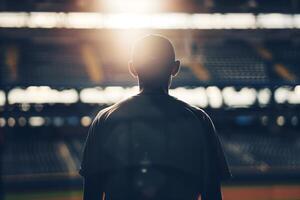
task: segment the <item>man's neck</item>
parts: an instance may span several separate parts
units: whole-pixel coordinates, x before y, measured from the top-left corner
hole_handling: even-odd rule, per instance
[[[149,87],[141,86],[140,84],[139,89],[140,87],[140,93],[149,94],[168,94],[169,90],[168,87]]]

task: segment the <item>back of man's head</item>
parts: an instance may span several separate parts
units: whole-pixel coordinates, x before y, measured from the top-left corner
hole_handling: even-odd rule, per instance
[[[174,48],[171,42],[166,38],[162,36],[158,35],[148,35],[141,38],[136,41],[133,47],[132,52],[131,68],[131,72],[134,71],[134,75],[138,76],[140,82],[148,84],[148,83],[153,84],[168,84],[171,76],[176,74],[178,70],[179,66],[179,61],[175,61],[175,53]]]

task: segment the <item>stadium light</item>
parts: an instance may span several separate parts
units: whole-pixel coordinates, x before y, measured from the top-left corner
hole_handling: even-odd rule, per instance
[[[256,90],[252,88],[243,87],[240,91],[236,91],[235,88],[231,87],[225,87],[222,92],[225,104],[231,107],[248,107],[254,104],[256,100]]]
[[[297,116],[293,116],[291,119],[291,123],[293,126],[297,126],[299,121]]]
[[[6,121],[5,118],[0,118],[0,127],[4,127],[6,125]]]
[[[257,98],[260,105],[266,105],[270,102],[272,93],[271,94],[271,90],[268,88],[263,88],[265,89],[260,89],[257,93]]]
[[[151,12],[155,12],[159,10],[161,3],[161,1],[157,0],[112,0],[103,0],[103,7],[107,10],[111,12],[120,12],[135,13],[140,12],[138,13]]]
[[[43,126],[45,123],[45,119],[43,117],[37,116],[32,116],[34,117],[30,117],[28,121],[30,125],[30,126],[35,127]]]
[[[62,117],[57,117],[59,116],[55,117],[54,117],[52,121],[53,125],[56,127],[60,127],[64,125],[64,118]]]
[[[0,27],[11,28],[20,28],[25,26],[26,22],[28,19],[28,13],[20,12],[0,12]]]
[[[285,124],[285,120],[284,116],[278,116],[276,120],[277,125],[279,126],[283,126]]]
[[[204,87],[200,87],[191,89],[180,87],[181,88],[171,89],[169,94],[187,103],[204,108],[208,106],[208,99],[206,93],[206,91]]]
[[[23,89],[19,88],[15,88],[9,91],[8,96],[8,103],[10,104],[21,103],[21,104],[26,103],[76,103],[79,99],[77,91],[75,89],[71,89],[59,91],[55,89],[51,89],[50,87],[46,86],[30,86],[29,88]]]
[[[295,28],[300,28],[300,14],[295,14],[294,17],[294,24]]]
[[[83,29],[258,29],[287,29],[300,28],[300,14],[284,14],[274,13],[254,15],[253,13],[218,13],[202,14],[196,13],[192,14],[188,13],[167,13],[157,12],[162,3],[157,0],[132,0],[128,1],[120,0],[106,0],[109,7],[115,11],[121,8],[121,11],[104,13],[94,12],[69,12],[71,13],[62,12],[0,12],[0,28],[60,28]]]
[[[73,12],[63,15],[65,16],[60,18],[63,24],[64,21],[64,27],[67,28],[83,29],[87,29],[94,28],[94,29],[103,28],[103,15],[99,13],[80,13]]]
[[[25,126],[27,122],[25,117],[19,117],[18,122],[19,126],[23,127],[24,126]]]
[[[83,116],[81,119],[81,125],[85,127],[87,127],[92,123],[92,119],[88,116]]]
[[[275,90],[274,96],[276,103],[281,104],[286,102],[287,101],[287,97],[289,92],[289,88],[284,86],[280,87]]]
[[[300,87],[299,85],[295,87],[293,91],[291,91],[288,99],[288,103],[293,104],[300,104]]]
[[[213,13],[215,14],[194,14],[190,16],[189,22],[192,22],[191,27],[191,28],[196,29],[251,29],[256,27],[255,15],[248,13],[233,13],[223,14],[217,13]]]
[[[286,102],[290,104],[300,104],[300,87],[299,85],[295,87],[293,91],[291,87],[284,86],[277,88],[275,91],[274,98],[275,96],[275,101],[280,104],[286,103]]]
[[[293,28],[294,26],[294,20],[292,15],[286,14],[272,13],[270,14],[259,14],[257,17],[257,24],[259,28],[280,29],[283,28]]]
[[[7,120],[7,125],[10,127],[14,127],[16,123],[15,119],[13,117],[9,117]]]
[[[0,106],[4,106],[6,101],[6,97],[4,91],[1,91],[0,89]]]
[[[64,24],[64,15],[63,13],[45,12],[34,12],[30,13],[30,19],[32,20],[29,20],[27,26],[31,28],[37,28],[42,26],[45,28],[49,28],[62,27]]]
[[[137,94],[138,90],[138,87],[125,88],[121,87],[109,87],[103,88],[97,87],[95,88],[86,88],[80,91],[80,100],[84,103],[95,103],[110,104],[115,103],[119,101],[135,94]]]
[[[209,86],[206,90],[209,102],[209,105],[213,108],[220,108],[223,104],[223,99],[221,91],[218,87],[214,86]]]

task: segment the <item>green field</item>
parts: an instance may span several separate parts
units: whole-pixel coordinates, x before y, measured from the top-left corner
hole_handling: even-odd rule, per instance
[[[261,186],[227,186],[223,187],[223,192],[224,200],[300,200],[300,185],[263,185]],[[82,190],[71,190],[73,191],[67,190],[69,191],[50,191],[28,192],[10,193],[6,194],[5,200],[42,200],[40,199],[47,200],[78,200],[82,199]]]

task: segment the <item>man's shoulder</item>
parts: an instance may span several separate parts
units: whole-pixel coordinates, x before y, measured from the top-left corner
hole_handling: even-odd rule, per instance
[[[132,96],[128,98],[127,98],[116,103],[110,106],[104,108],[99,111],[94,120],[94,121],[103,122],[107,121],[113,114],[119,111],[125,106],[132,102],[136,97],[137,96]]]
[[[200,119],[207,120],[209,119],[210,121],[210,117],[209,116],[204,109],[198,107],[194,105],[192,105],[186,102],[176,98],[177,97],[169,96],[178,104],[186,109],[187,109],[197,116]]]

